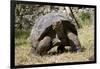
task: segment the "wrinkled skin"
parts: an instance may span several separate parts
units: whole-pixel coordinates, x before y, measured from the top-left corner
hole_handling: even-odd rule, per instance
[[[48,33],[41,35],[41,37],[38,41],[38,46],[37,44],[35,50],[37,54],[42,55],[46,54],[48,51],[56,45],[58,45],[57,51],[59,52],[57,53],[63,53],[65,48],[63,47],[67,46],[71,46],[71,51],[74,52],[80,51],[80,44],[77,33],[75,26],[71,24],[66,21],[61,22],[57,23],[57,25],[54,25],[50,26],[49,31],[46,32]],[[59,44],[57,41],[55,45],[53,43],[53,39],[56,38],[56,34],[57,36],[60,41]],[[67,25],[68,27],[65,26],[64,28],[64,23],[66,22],[69,24]]]
[[[43,55],[46,54],[51,48],[53,48],[54,46],[58,46],[57,51],[58,51],[58,53],[63,53],[65,48],[64,48],[65,46],[71,46],[71,50],[72,50],[72,52],[76,52],[80,50],[80,43],[78,38],[77,30],[76,30],[75,25],[71,21],[68,20],[60,20],[65,18],[62,18],[62,16],[61,17],[60,16],[57,16],[58,14],[56,14],[56,17],[55,17],[55,14],[52,15],[51,14],[47,16],[41,17],[40,19],[37,20],[37,23],[34,25],[33,29],[32,28],[31,37],[30,38],[31,38],[31,43],[32,43],[33,51],[34,51],[34,53],[39,54],[39,55]],[[57,41],[55,42],[54,39],[58,37],[59,41]],[[52,18],[49,17],[49,16],[52,16]],[[57,17],[57,20],[56,20],[56,17]],[[53,19],[53,21],[51,21]],[[42,22],[44,22],[43,24]],[[53,22],[52,24],[51,22]],[[53,17],[54,17],[54,18]],[[50,19],[49,18],[50,18]],[[54,18],[55,18],[55,19]],[[47,21],[48,20],[48,21]],[[55,20],[56,20],[56,21]],[[50,21],[51,21],[51,22]],[[54,22],[53,22],[54,21]]]
[[[58,37],[61,41],[61,43],[58,47],[58,52],[60,53],[64,52],[64,47],[67,46],[71,46],[71,50],[72,52],[76,52],[80,51],[80,47],[81,49],[80,44],[78,37],[77,31],[74,25],[75,24],[73,24],[68,21],[62,21],[60,26],[57,28],[56,32],[58,36]]]
[[[47,53],[50,49],[54,47],[52,43],[54,43],[52,41],[55,37],[56,39],[56,34],[54,30],[53,31],[52,26],[50,26],[48,31],[47,29],[45,34],[45,32],[44,32],[39,39],[35,41],[33,47],[32,45],[34,52],[35,53],[36,53],[40,55],[43,55]]]

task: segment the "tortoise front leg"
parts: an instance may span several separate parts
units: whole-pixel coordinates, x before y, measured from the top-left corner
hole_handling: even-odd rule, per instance
[[[51,50],[51,45],[52,45],[51,41],[52,43],[51,38],[52,37],[46,36],[39,42],[37,49],[36,47],[36,52],[40,55],[45,55],[49,50],[50,48]]]

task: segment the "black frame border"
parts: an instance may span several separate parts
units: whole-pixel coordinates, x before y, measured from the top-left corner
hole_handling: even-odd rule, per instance
[[[97,47],[96,42],[96,37],[97,39],[96,35],[97,37],[96,30],[96,20],[97,22],[96,18],[96,14],[97,10],[96,12],[97,8],[96,5],[88,5],[76,4],[58,3],[47,2],[43,2],[29,1],[15,1],[11,0],[10,3],[10,67],[11,69],[16,68],[23,68],[38,67],[43,67],[54,66],[69,65],[76,65],[80,64],[78,65],[83,64],[92,64],[97,62],[97,54],[96,50],[97,52],[96,45]],[[49,64],[41,64],[27,65],[21,65],[15,66],[15,43],[14,45],[15,37],[15,30],[14,26],[15,22],[15,15],[14,11],[15,13],[15,8],[16,4],[36,4],[49,5],[62,6],[77,7],[82,7],[80,6],[84,7],[93,8],[95,9],[94,15],[95,13],[94,20],[95,18],[94,29],[94,46],[95,44],[94,51],[94,59],[95,57],[94,61],[79,62],[73,62],[63,63]]]

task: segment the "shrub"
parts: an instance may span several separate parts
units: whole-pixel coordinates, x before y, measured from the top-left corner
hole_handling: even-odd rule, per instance
[[[90,17],[91,17],[89,12],[85,12],[84,11],[80,12],[77,18],[78,21],[81,28],[84,26],[89,25],[90,25]]]

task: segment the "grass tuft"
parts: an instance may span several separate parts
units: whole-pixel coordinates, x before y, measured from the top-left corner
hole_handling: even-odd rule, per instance
[[[78,30],[78,34],[79,34],[78,36],[82,47],[83,49],[83,51],[78,53],[65,52],[61,54],[57,54],[56,51],[57,47],[55,47],[51,50],[49,51],[53,53],[54,54],[50,54],[40,57],[42,56],[37,56],[32,53],[31,50],[31,46],[27,41],[27,37],[29,36],[29,32],[27,31],[16,31],[15,40],[15,65],[22,65],[37,64],[44,64],[57,63],[72,62],[79,62],[90,61],[89,58],[94,55],[94,28],[91,24],[90,26],[85,26],[82,28]]]

